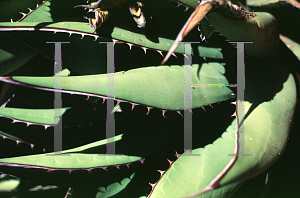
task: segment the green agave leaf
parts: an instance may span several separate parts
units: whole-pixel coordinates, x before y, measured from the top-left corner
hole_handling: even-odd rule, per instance
[[[179,120],[183,120],[179,115],[176,120],[170,121],[166,119],[151,115],[144,121],[139,121],[138,126],[130,127],[129,131],[108,140],[106,139],[75,148],[62,151],[62,154],[68,154],[71,156],[55,155],[57,156],[43,154],[14,157],[0,159],[0,171],[2,171],[26,179],[51,184],[84,187],[96,187],[108,185],[127,177],[143,164],[143,158],[159,151],[172,141],[176,136],[177,131],[181,129],[172,127]],[[115,145],[116,155],[106,155],[106,143],[113,141]],[[149,122],[149,118],[157,117],[153,121]],[[80,175],[80,180],[76,179]]]
[[[136,103],[152,107],[168,110],[184,110],[184,67],[178,66],[161,66],[159,67],[151,67],[136,69],[124,72],[115,73],[115,86],[114,95],[107,95],[106,86],[100,87],[98,85],[106,85],[107,78],[107,74],[99,75],[82,76],[74,77],[61,77],[62,88],[62,92],[94,96],[105,98],[106,96],[111,99],[115,97],[118,100],[132,103]],[[218,63],[205,63],[201,65],[192,65],[192,84],[196,85],[209,84],[213,86],[211,87],[198,87],[193,90],[193,99],[192,108],[197,108],[221,101],[224,101],[234,97],[234,95],[230,89],[226,87],[213,87],[215,85],[225,85],[229,83],[223,75],[225,72],[225,67]],[[44,90],[54,91],[55,77],[0,77],[1,81],[7,82]],[[96,85],[94,86],[78,86],[72,87],[72,85]]]
[[[125,155],[113,155],[93,153],[89,150],[101,149],[105,154],[106,143],[113,141],[116,143],[123,139],[121,134],[112,138],[106,139],[76,148],[63,151],[60,154],[54,153],[41,154],[0,159],[0,169],[5,172],[31,180],[39,181],[43,183],[52,183],[70,186],[96,186],[103,185],[105,186],[110,184],[115,179],[119,177],[124,177],[124,175],[128,175],[128,171],[122,168],[122,170],[117,169],[121,165],[129,165],[134,162],[143,161],[141,157]],[[112,179],[99,179],[99,177],[107,177],[107,174],[111,174]],[[76,178],[80,173],[81,179],[79,182]],[[27,171],[24,172],[19,169],[26,168]],[[130,172],[134,171],[131,167]],[[62,154],[69,154],[67,156]]]
[[[45,62],[52,58],[51,62],[53,63],[54,57],[54,44],[48,43],[47,42],[55,41],[70,42],[68,43],[62,44],[62,66],[69,68],[73,72],[84,75],[98,74],[102,73],[106,73],[106,64],[107,66],[106,57],[106,53],[98,53],[103,51],[107,52],[107,45],[103,43],[94,42],[92,38],[88,38],[84,39],[84,42],[80,42],[80,38],[76,36],[68,37],[67,34],[58,34],[54,35],[50,32],[23,32],[15,31],[13,32],[6,32],[4,33],[14,39],[18,40],[25,43],[30,46],[35,53],[38,53],[49,58],[44,61]],[[107,39],[102,39],[101,37],[100,41],[107,41]],[[82,65],[88,65],[88,67],[82,67]],[[21,67],[24,63],[20,64]],[[23,50],[25,49],[19,48]]]
[[[249,55],[255,57],[260,57],[275,56],[278,51],[279,47],[279,34],[277,22],[274,16],[268,13],[264,12],[252,12],[256,15],[254,18],[246,20],[238,20],[227,17],[225,17],[220,13],[216,12],[212,12],[206,15],[209,20],[217,30],[231,41],[254,42],[245,45],[245,52]]]
[[[121,182],[116,182],[109,185],[105,188],[106,187],[88,188],[71,188],[69,189],[70,195],[68,195],[68,198],[75,198],[88,197],[103,198],[107,198],[115,195],[124,189],[130,182],[134,176],[135,174],[133,173],[129,178],[125,178],[120,181]]]
[[[281,56],[276,60],[266,60],[258,59],[247,64],[246,71],[245,106],[246,114],[245,119],[240,122],[244,122],[245,148],[245,154],[253,154],[253,156],[239,156],[233,166],[221,181],[219,186],[221,187],[243,181],[258,175],[272,165],[282,154],[286,146],[296,104],[296,85],[293,75],[282,66],[284,61]],[[192,154],[201,154],[201,156],[189,156],[185,153],[176,160],[164,174],[155,187],[151,197],[181,197],[189,195],[201,190],[209,184],[222,171],[232,158],[229,154],[233,154],[235,145],[235,138],[233,135],[236,131],[236,119],[227,129],[225,133],[212,144],[208,145],[203,148],[194,149]],[[197,197],[220,197],[222,193],[230,189],[230,185],[229,188],[210,191]],[[267,77],[271,67],[274,72],[272,76]],[[188,184],[186,182],[185,178],[189,178]],[[260,64],[265,66],[259,69]],[[257,79],[262,79],[258,82],[257,83]],[[266,95],[267,88],[269,90]]]
[[[3,191],[7,191],[16,189],[17,187],[20,183],[20,179],[15,177],[10,176],[5,174],[0,174],[1,178],[0,179],[0,194],[2,190]]]
[[[0,108],[0,113],[2,117],[12,118],[16,122],[22,122],[26,123],[27,122],[30,124],[36,123],[39,124],[51,125],[51,126],[55,125],[60,121],[58,120],[54,120],[54,116],[55,112],[54,109],[26,109],[12,108],[6,107],[8,108]],[[62,108],[60,113],[64,114],[69,108]]]
[[[8,22],[12,19],[14,21],[15,21],[19,20],[22,16],[23,15],[18,12],[21,12],[25,13],[29,12],[28,7],[32,9],[34,9],[38,3],[39,5],[44,1],[40,0],[11,0],[5,1],[5,0],[0,2],[0,21],[3,22]]]
[[[27,13],[27,15],[23,16],[25,17],[20,20],[23,22],[27,22],[25,21],[32,22],[42,22],[40,21],[47,22],[53,22],[50,10],[51,0],[50,1],[46,1],[42,3],[42,4],[38,6],[40,7],[36,7],[34,11]]]
[[[26,30],[30,31],[31,30],[49,31],[56,32],[61,32],[78,34],[92,36],[96,39],[100,36],[93,34],[93,29],[87,23],[79,22],[62,22],[50,23],[30,22],[10,23],[4,22],[0,24],[0,31],[9,31]],[[119,41],[124,42],[133,43],[139,46],[144,46],[146,47],[163,51],[168,51],[170,46],[173,42],[173,40],[163,38],[159,38],[159,42],[155,43],[151,41],[144,35],[132,32],[127,32],[129,31],[116,27],[115,26],[111,35],[106,35],[106,38],[113,38]],[[184,44],[181,44],[175,52],[180,53],[184,53]]]
[[[15,70],[20,67],[27,62],[36,55],[39,53],[20,41],[6,36],[5,35],[1,35],[0,40],[0,73],[1,75],[5,75]]]
[[[20,142],[23,143],[27,144],[32,145],[33,148],[33,144],[31,144],[20,138],[10,134],[4,132],[0,130],[0,136],[4,139],[10,139],[15,141],[19,144]]]
[[[141,157],[128,156],[124,156],[118,155],[120,156],[101,154],[103,155],[95,154],[85,154],[82,151],[95,147],[107,144],[107,139],[96,142],[83,146],[63,151],[59,154],[53,153],[48,153],[48,155],[42,154],[9,158],[0,159],[2,166],[8,164],[6,163],[11,163],[28,165],[45,167],[54,168],[63,168],[67,169],[70,168],[74,169],[79,168],[86,168],[106,166],[110,165],[119,164],[124,164],[133,161],[141,160]],[[116,142],[122,140],[122,135],[119,135],[111,139]],[[58,156],[61,154],[72,154],[69,156],[63,156],[65,155]],[[65,157],[69,158],[67,161]]]
[[[55,115],[55,109],[33,109],[11,108],[8,107],[4,108],[0,108],[0,115],[3,117],[10,118],[14,120],[14,122],[22,122],[30,124],[39,124],[43,125],[52,126],[56,125],[62,118],[63,122],[63,125],[72,125],[87,122],[98,116],[92,106],[88,105],[81,105],[79,106],[56,109],[61,113],[62,117],[58,119],[54,119]]]
[[[23,180],[19,178],[4,174],[0,174],[1,178],[0,179],[0,189],[1,197],[6,198],[17,196],[25,197],[29,197],[36,198],[41,196],[44,197],[61,197],[65,194],[63,194],[66,190],[67,189],[63,187],[51,186],[45,185],[47,186],[37,185],[33,184],[33,182],[29,182],[25,180]]]
[[[98,40],[99,36],[97,34],[93,34],[93,29],[87,23],[79,22],[63,22],[49,23],[29,22],[9,23],[0,23],[0,31],[12,31],[25,30],[30,31],[35,30],[57,32],[64,32],[68,34],[79,34],[83,36],[91,36]],[[108,39],[112,38],[124,43],[133,44],[139,47],[146,47],[146,49],[150,49],[160,51],[168,51],[174,40],[160,37],[158,38],[158,42],[154,42],[148,39],[145,35],[133,32],[123,29],[116,27],[114,27],[111,33],[108,34],[103,31],[99,34],[100,36]],[[211,58],[223,58],[220,52],[220,50],[212,48],[205,48],[206,52],[205,57]],[[174,52],[184,54],[184,44],[180,44],[178,48]],[[199,56],[204,57],[201,53],[200,52]],[[203,47],[200,47],[201,52]]]
[[[192,154],[201,154],[201,156],[188,156],[191,152],[188,151],[179,156],[179,158],[175,161],[158,182],[155,187],[150,197],[160,198],[161,197],[181,197],[189,195],[196,192],[200,190],[210,183],[217,174],[222,171],[225,166],[232,158],[227,155],[233,153],[235,145],[234,146],[235,138],[233,135],[236,131],[235,125],[237,124],[235,119],[227,129],[227,131],[223,133],[222,137],[216,140],[213,144],[203,147],[205,148],[193,149]],[[209,192],[199,197],[226,197],[234,192],[240,184],[235,184],[217,190]],[[188,184],[184,178],[189,178]],[[183,189],[182,186],[186,186]],[[179,189],[175,191],[174,189]]]

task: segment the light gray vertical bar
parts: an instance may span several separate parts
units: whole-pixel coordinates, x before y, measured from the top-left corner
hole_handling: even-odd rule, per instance
[[[189,110],[193,109],[192,108],[192,96],[191,85],[192,69],[191,44],[192,43],[184,43],[185,51],[184,66],[185,64],[184,71],[185,86],[184,91],[184,150],[192,150],[192,114]]]
[[[54,92],[54,112],[55,110],[54,117],[54,123],[58,123],[54,126],[54,155],[61,155],[62,153],[62,113],[61,111],[62,107],[61,88],[62,88],[61,81],[61,76],[57,75],[55,75],[55,84],[54,86],[55,90],[60,90]],[[62,55],[61,44],[64,43],[71,43],[69,42],[45,42],[48,43],[53,43],[55,44],[54,53],[54,74],[56,74],[62,70]],[[65,154],[64,155],[68,156],[71,154]]]
[[[237,47],[237,95],[237,120],[238,126],[239,140],[239,149],[237,155],[241,155],[245,154],[244,130],[244,123],[241,121],[244,119],[245,113],[244,99],[245,83],[245,60],[244,55],[245,57],[244,50],[244,43],[237,42]]]
[[[229,42],[232,43],[236,43],[237,45],[237,121],[238,127],[237,132],[239,136],[238,142],[239,146],[239,148],[237,152],[237,154],[229,154],[230,156],[234,155],[243,156],[255,156],[252,154],[245,154],[245,142],[244,135],[245,137],[244,128],[244,122],[243,122],[245,115],[244,97],[245,87],[245,61],[244,44],[247,43],[253,43],[251,42]]]
[[[106,138],[111,140],[107,140],[106,150],[106,154],[115,154],[115,144],[114,140],[115,132],[115,122],[114,113],[110,113],[111,109],[115,108],[114,107],[114,100],[107,100],[107,107],[106,105],[107,110],[106,117]],[[115,82],[115,78],[114,52],[114,46],[113,42],[107,42],[107,95],[114,96]]]

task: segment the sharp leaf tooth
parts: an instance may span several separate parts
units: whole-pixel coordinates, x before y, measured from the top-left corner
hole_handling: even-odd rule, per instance
[[[28,15],[22,12],[18,12],[24,16]]]
[[[100,37],[96,35],[93,37],[95,37],[94,41],[95,41]]]
[[[109,172],[107,168],[107,166],[103,167],[101,167],[102,169],[107,171],[108,172]]]
[[[186,9],[185,8],[184,12],[188,11],[189,8],[186,6],[185,5]]]
[[[32,150],[34,146],[34,144],[30,144],[31,148]]]
[[[167,159],[167,160],[171,166],[172,162],[173,163],[171,160]]]
[[[177,58],[177,55],[176,57],[175,53],[170,54]]]
[[[82,35],[81,39],[83,39],[84,38],[84,34],[80,34]]]
[[[148,115],[150,112],[151,107],[147,107],[148,111],[146,115]]]
[[[13,23],[13,19],[11,17],[11,23]]]
[[[198,23],[198,28],[197,28],[199,32],[201,32],[200,25],[200,23]],[[200,38],[202,35],[201,33]]]
[[[147,48],[143,47],[142,48],[144,51],[146,55],[146,52]]]
[[[131,43],[127,43],[131,51],[132,47],[132,44]]]
[[[69,37],[73,34],[71,32],[70,31],[68,38]]]
[[[164,57],[164,56],[160,50],[157,50],[157,51],[160,55]]]
[[[177,111],[177,113],[181,115],[182,118],[183,116],[180,111]]]
[[[113,41],[113,45],[115,45],[115,44],[117,41],[118,40],[112,39]]]
[[[168,118],[165,116],[165,112],[168,110],[162,110],[162,113],[163,117]]]
[[[200,107],[205,111],[206,111],[204,107],[205,106]]]
[[[206,61],[207,61],[206,57],[201,57]]]
[[[155,183],[153,184],[149,182],[149,184],[152,188],[152,190],[153,190],[156,184]]]
[[[145,158],[141,160],[138,160],[143,164],[144,164]]]
[[[129,165],[132,163],[127,163],[126,165],[129,170]]]
[[[189,57],[185,54],[182,55],[185,56],[187,58]]]
[[[161,174],[161,177],[163,175],[165,171],[160,170],[156,170]]]
[[[230,116],[232,117],[236,117],[236,112],[235,112]]]
[[[183,4],[177,3],[178,5],[175,7],[178,7]]]
[[[132,104],[132,107],[131,111],[133,111],[133,110],[135,106],[136,105]]]

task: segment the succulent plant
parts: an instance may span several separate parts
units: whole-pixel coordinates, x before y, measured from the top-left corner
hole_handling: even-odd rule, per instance
[[[168,197],[225,197],[254,196],[250,193],[242,194],[251,188],[251,182],[268,176],[269,167],[283,155],[291,131],[297,130],[297,95],[299,83],[299,39],[293,30],[295,25],[286,23],[289,18],[282,17],[282,9],[299,16],[298,2],[289,1],[292,5],[278,1],[264,2],[246,1],[239,8],[237,1],[204,1],[199,4],[197,0],[165,1],[146,0],[136,3],[130,0],[103,10],[98,1],[92,9],[93,15],[77,6],[87,4],[82,0],[49,1],[29,0],[0,1],[0,85],[0,134],[3,138],[0,142],[0,197],[113,197],[128,198],[149,197],[153,198]],[[236,44],[227,42],[254,42],[245,46],[245,77],[239,74]],[[264,188],[271,185],[266,182],[256,196],[272,197],[272,193]],[[244,101],[240,97],[238,79],[245,79]],[[187,131],[192,131],[192,148],[186,148]],[[203,17],[191,23],[191,19],[199,14]],[[245,9],[261,10],[265,12],[250,12]],[[294,187],[290,194],[294,197],[297,193]],[[102,16],[109,13],[110,18],[103,20]],[[188,42],[194,42],[189,50]],[[239,114],[244,107],[245,115]],[[114,3],[119,1],[110,0],[105,2]],[[293,149],[297,145],[291,140]],[[192,86],[188,86],[187,76]]]

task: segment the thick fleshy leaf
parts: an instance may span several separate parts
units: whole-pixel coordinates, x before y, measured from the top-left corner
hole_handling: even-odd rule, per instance
[[[246,180],[257,175],[265,170],[273,164],[282,154],[286,146],[296,104],[296,84],[293,76],[287,69],[283,68],[279,56],[278,60],[259,60],[247,64],[246,70],[245,107],[245,118],[240,122],[244,122],[244,133],[239,133],[245,137],[245,154],[253,154],[253,156],[238,156],[237,160],[228,173],[220,182],[221,187],[238,182]],[[174,162],[155,187],[153,193],[150,197],[178,197],[190,195],[204,188],[222,171],[232,158],[229,154],[233,154],[235,145],[235,138],[231,135],[237,132],[236,126],[237,122],[235,119],[223,134],[221,138],[217,139],[214,143],[206,146],[206,147],[193,150],[192,154],[201,154],[201,156],[188,156],[182,155]],[[219,197],[223,187],[219,190],[213,190],[202,195],[199,197]],[[274,72],[273,75],[268,77],[268,72],[271,67]],[[188,186],[183,178],[190,178]],[[263,64],[264,68],[260,68],[259,64]],[[181,189],[175,192],[173,188]],[[180,187],[185,185],[185,189]],[[257,79],[262,79],[258,82],[257,83]],[[268,94],[265,93],[268,89]],[[244,148],[239,148],[243,151]],[[218,159],[217,164],[215,159]],[[259,77],[257,72],[259,70]]]
[[[88,24],[81,22],[64,22],[50,23],[28,22],[21,22],[19,23],[0,23],[0,31],[16,31],[20,30],[27,31],[35,30],[57,32],[64,32],[68,34],[79,34],[83,36],[91,36],[98,40],[99,36],[97,34],[93,34],[93,31]],[[158,42],[154,42],[148,39],[146,35],[140,34],[116,27],[115,26],[110,34],[105,33],[98,34],[102,37],[109,39],[113,38],[118,41],[135,45],[142,48],[144,47],[144,50],[149,49],[160,51],[168,51],[170,46],[173,44],[174,40],[168,39],[162,37],[158,38]],[[221,58],[218,50],[214,50],[214,48],[208,48],[207,50],[206,57],[211,58],[209,57],[216,58]],[[183,54],[185,53],[184,48],[184,44],[180,44],[174,52]],[[199,56],[203,56],[201,53]]]
[[[106,85],[107,75],[97,75],[73,77],[61,77],[62,88],[62,92],[101,97],[116,98],[117,100],[149,106],[167,110],[184,110],[184,67],[178,66],[162,66],[158,67],[151,67],[136,69],[124,72],[115,73],[115,84],[114,95],[107,95],[105,86],[98,87],[102,85]],[[196,86],[199,85],[211,85],[211,87],[198,87],[193,90],[193,99],[192,108],[197,108],[221,101],[224,101],[234,97],[234,95],[230,89],[226,87],[221,87],[215,88],[214,85],[225,85],[229,83],[224,75],[225,71],[225,67],[218,63],[206,63],[201,66],[199,65],[193,65],[191,69],[192,71],[192,79],[191,83]],[[44,78],[46,77],[1,77],[0,80],[21,85],[50,91],[54,91],[55,77]],[[72,85],[95,85],[93,86],[78,86],[72,87]]]

